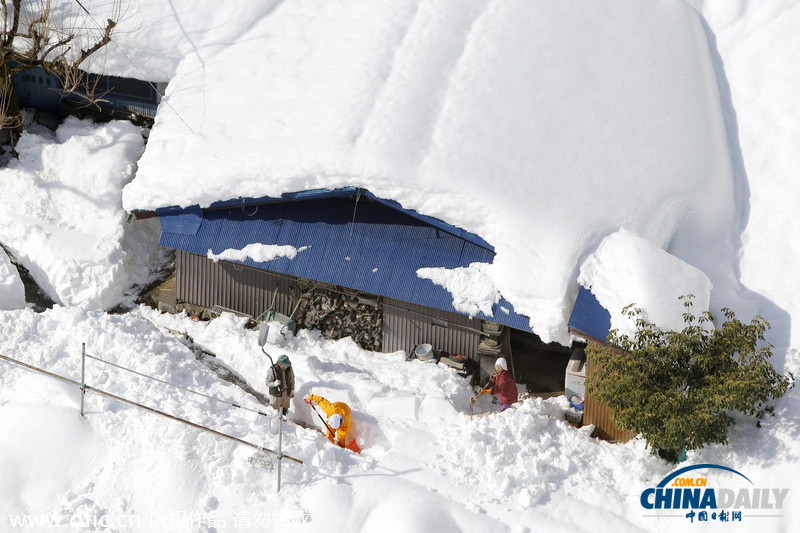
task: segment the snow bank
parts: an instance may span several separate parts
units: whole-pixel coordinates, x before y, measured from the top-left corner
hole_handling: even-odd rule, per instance
[[[158,264],[154,245],[159,225],[151,221],[128,225],[121,204],[121,189],[133,176],[137,161],[143,150],[143,140],[137,127],[125,122],[112,122],[100,126],[70,118],[53,135],[45,129],[24,133],[18,145],[19,157],[0,170],[0,176],[5,192],[0,198],[0,241],[30,273],[51,299],[65,305],[85,305],[97,309],[107,309],[127,300],[125,294],[133,285],[147,282],[151,267]]]
[[[467,383],[450,369],[415,360],[409,363],[404,352],[384,354],[364,351],[350,337],[334,342],[322,340],[318,331],[299,330],[296,338],[290,335],[279,343],[267,343],[262,351],[254,341],[254,333],[242,329],[245,319],[227,314],[209,323],[198,322],[187,325],[184,318],[154,313],[149,316],[166,327],[186,332],[200,345],[216,354],[260,392],[266,395],[265,374],[270,355],[274,362],[282,354],[289,356],[297,377],[297,390],[292,409],[304,413],[299,421],[311,425],[320,423],[302,401],[302,397],[311,392],[324,396],[330,400],[347,402],[355,412],[354,419],[358,422],[355,435],[360,445],[374,449],[390,447],[385,430],[399,423],[436,419],[453,413],[454,409],[464,411],[468,409],[471,392]],[[440,405],[442,399],[447,401],[447,406]],[[420,371],[408,372],[418,366]]]
[[[4,475],[1,481],[0,524],[7,528],[15,517],[25,516],[78,530],[97,529],[96,522],[105,516],[113,527],[126,517],[132,527],[116,527],[128,531],[188,531],[201,526],[198,520],[210,517],[229,487],[237,496],[225,501],[225,511],[257,508],[265,493],[271,493],[276,485],[268,470],[253,469],[247,459],[256,451],[90,392],[86,398],[86,417],[79,417],[79,388],[2,362],[0,416],[5,429],[0,436],[3,453],[0,460]],[[160,331],[149,321],[136,314],[116,315],[57,307],[40,315],[28,310],[0,313],[0,353],[74,380],[80,380],[82,342],[91,357],[86,364],[87,384],[185,419],[275,449],[278,435],[271,432],[270,419],[230,407],[231,403],[250,408],[265,409],[241,389],[220,379],[196,358],[179,337]],[[303,435],[307,430],[300,429],[284,434],[285,444],[296,453],[302,453],[291,434]],[[303,477],[300,470],[291,475],[286,467],[289,484]],[[190,389],[228,403],[222,403],[189,393]]]
[[[269,530],[318,531],[320,524],[347,532],[446,528],[459,531],[522,530],[532,524],[545,531],[585,531],[597,526],[650,531],[690,531],[689,522],[645,517],[639,504],[641,490],[656,483],[673,468],[649,454],[640,440],[617,446],[588,437],[592,428],[575,429],[563,419],[566,398],[524,399],[517,408],[484,417],[469,418],[469,384],[448,367],[407,359],[405,353],[385,354],[366,352],[349,340],[329,341],[303,330],[297,336],[265,348],[274,358],[287,353],[295,369],[298,389],[282,434],[283,452],[304,461],[303,465],[283,461],[281,493],[275,493],[276,471],[250,464],[257,451],[119,402],[87,393],[85,418],[79,418],[79,388],[4,363],[0,379],[0,420],[6,430],[1,435],[0,523],[4,527],[26,517],[77,530],[98,529],[97,523],[128,531]],[[0,312],[0,353],[72,379],[80,379],[81,343],[87,344],[87,384],[273,450],[278,446],[278,425],[276,419],[257,415],[249,409],[271,411],[230,379],[230,375],[261,393],[269,359],[257,345],[257,331],[244,329],[242,318],[224,313],[212,322],[198,322],[184,315],[167,315],[146,309],[122,315],[58,307],[38,315],[29,309]],[[731,447],[712,447],[689,458],[694,462],[718,462],[742,470],[761,485],[795,486],[784,461],[798,461],[791,427],[768,418],[760,431],[752,424],[736,428]],[[353,407],[355,437],[365,450],[360,456],[333,446],[314,427],[318,422],[300,397],[311,391]],[[777,410],[780,420],[796,418],[791,404],[799,399],[795,391]],[[183,333],[214,357],[198,360]],[[475,412],[498,409],[484,395]],[[787,508],[779,524],[792,524],[793,512]],[[772,460],[774,449],[764,442],[774,443],[783,460]]]
[[[738,140],[739,147],[737,171],[745,179],[747,224],[742,233],[741,274],[742,283],[778,306],[778,310],[762,304],[758,311],[775,325],[786,323],[783,311],[795,317],[800,310],[800,278],[786,274],[796,269],[798,248],[791,242],[800,232],[800,219],[797,215],[796,200],[799,194],[797,177],[800,173],[800,159],[795,155],[800,121],[800,99],[797,89],[800,78],[800,64],[793,59],[800,53],[800,41],[796,37],[796,29],[800,24],[800,13],[795,2],[783,0],[718,2],[689,0],[702,12],[714,34],[714,41],[719,50],[718,68],[724,71],[726,83],[725,103],[728,120],[733,123],[732,140]],[[791,346],[800,345],[800,327],[791,329]]]
[[[11,263],[9,257],[1,247],[0,249],[0,310],[7,310],[20,309],[26,306],[24,287],[16,267]]]

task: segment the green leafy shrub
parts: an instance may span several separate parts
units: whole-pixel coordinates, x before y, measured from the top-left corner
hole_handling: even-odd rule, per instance
[[[731,309],[721,309],[726,319],[720,327],[714,328],[712,314],[705,312],[696,317],[691,312],[693,294],[680,297],[683,302],[685,328],[681,331],[663,331],[642,318],[640,309],[631,304],[622,313],[636,320],[636,331],[631,338],[612,329],[608,337],[609,346],[590,344],[586,351],[593,367],[593,373],[587,385],[589,393],[612,408],[618,427],[638,432],[653,450],[664,458],[675,462],[682,450],[698,449],[708,444],[728,444],[728,428],[735,422],[730,412],[737,411],[756,418],[758,426],[765,413],[774,413],[769,401],[782,397],[793,382],[793,377],[778,374],[768,359],[772,356],[772,345],[765,342],[764,333],[771,326],[763,317],[757,315],[749,325],[739,321]]]

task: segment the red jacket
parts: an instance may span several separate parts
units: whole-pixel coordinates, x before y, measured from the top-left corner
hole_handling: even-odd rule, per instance
[[[491,388],[490,393],[498,396],[500,401],[505,404],[508,405],[518,402],[518,390],[515,382],[509,371],[502,370],[495,378],[495,385]]]

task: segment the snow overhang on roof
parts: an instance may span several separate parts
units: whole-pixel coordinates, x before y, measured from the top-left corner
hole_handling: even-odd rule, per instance
[[[494,258],[494,248],[480,237],[439,220],[402,208],[397,202],[379,198],[364,189],[350,187],[341,189],[304,191],[284,194],[280,197],[245,198],[216,202],[203,210],[198,206],[161,208],[156,211],[163,227],[159,245],[199,255],[219,254],[228,249],[241,250],[250,244],[258,244],[294,247],[298,252],[293,258],[279,257],[265,261],[257,261],[249,256],[233,262],[272,272],[310,279],[446,311],[460,313],[453,306],[453,297],[447,290],[417,275],[417,269],[429,267],[451,269],[468,266],[473,263],[491,263]],[[492,317],[479,311],[475,317],[531,332],[530,318],[514,313],[512,304],[502,299],[492,307]]]

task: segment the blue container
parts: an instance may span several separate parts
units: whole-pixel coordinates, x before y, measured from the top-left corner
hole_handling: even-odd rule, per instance
[[[578,411],[582,411],[584,408],[584,399],[583,395],[579,394],[572,394],[568,399],[571,406]]]

